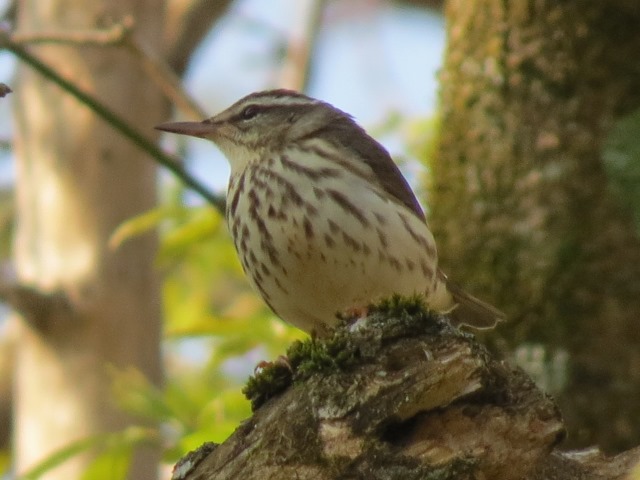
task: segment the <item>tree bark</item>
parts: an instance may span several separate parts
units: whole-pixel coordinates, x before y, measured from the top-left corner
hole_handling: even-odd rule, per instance
[[[137,368],[155,383],[161,382],[159,285],[153,266],[156,244],[155,235],[139,236],[113,251],[106,246],[110,235],[121,222],[153,207],[156,199],[156,169],[154,163],[77,101],[28,68],[21,65],[16,86],[15,118],[16,130],[18,224],[15,239],[16,266],[20,282],[41,302],[22,323],[17,351],[15,389],[15,466],[18,473],[24,472],[55,451],[79,439],[124,428],[133,420],[114,405],[108,369]],[[155,88],[150,88],[131,54],[119,48],[54,44],[34,47],[33,53],[152,137],[152,126],[164,119],[169,108]],[[132,15],[136,22],[135,33],[148,45],[160,45],[163,14],[155,1],[106,0],[87,2],[81,0],[24,1],[19,4],[17,29],[23,32],[101,29]],[[156,478],[158,451],[151,447],[136,451],[129,476],[138,480]],[[89,451],[46,473],[48,480],[79,478],[93,457]]]
[[[505,310],[511,320],[500,330],[511,348],[526,342],[546,344],[548,355],[567,350],[566,383],[558,392],[559,403],[567,422],[571,447],[598,444],[614,452],[640,442],[640,331],[637,320],[640,315],[640,241],[631,216],[611,193],[602,160],[603,145],[613,124],[640,105],[640,68],[637,60],[640,49],[639,11],[628,2],[565,2],[526,0],[517,2],[449,0],[447,10],[449,43],[441,79],[442,135],[434,166],[430,220],[444,268],[469,290]]]
[[[263,395],[266,402],[221,445],[207,444],[183,458],[174,469],[173,480],[277,479],[292,478],[299,480],[359,479],[404,480],[432,478],[458,480],[470,479],[537,480],[622,479],[640,459],[640,450],[632,451],[612,460],[593,452],[589,455],[567,455],[553,450],[565,435],[558,408],[551,398],[539,390],[525,373],[496,360],[469,335],[452,328],[446,320],[419,312],[397,310],[377,312],[341,330],[326,343],[311,341],[288,351],[294,382],[284,393]],[[275,384],[274,365],[261,374],[270,379],[252,383],[251,393],[257,383],[263,391]]]

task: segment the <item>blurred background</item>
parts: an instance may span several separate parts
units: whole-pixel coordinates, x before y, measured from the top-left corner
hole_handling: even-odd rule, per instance
[[[182,455],[207,441],[222,442],[251,412],[240,390],[260,360],[273,360],[303,334],[276,319],[247,285],[220,213],[153,160],[154,155],[88,109],[85,101],[64,91],[20,52],[33,55],[119,116],[126,131],[136,132],[182,160],[185,170],[212,192],[224,196],[229,173],[225,158],[208,141],[156,135],[152,126],[172,118],[194,120],[212,115],[252,91],[281,87],[300,90],[348,112],[389,150],[418,194],[438,242],[444,269],[473,293],[505,310],[511,319],[500,331],[481,338],[494,352],[524,367],[545,390],[557,396],[568,423],[570,448],[596,444],[613,453],[636,444],[640,437],[640,360],[635,349],[640,298],[638,118],[635,94],[638,72],[615,55],[610,33],[631,51],[640,41],[633,27],[637,11],[619,5],[581,8],[574,1],[562,6],[533,4],[521,9],[488,0],[469,6],[457,1],[303,0],[167,1],[161,10],[156,2],[55,0],[47,2],[3,2],[5,49],[0,55],[0,80],[15,91],[0,101],[0,251],[2,258],[0,341],[0,474],[7,478],[170,478],[171,467]]]

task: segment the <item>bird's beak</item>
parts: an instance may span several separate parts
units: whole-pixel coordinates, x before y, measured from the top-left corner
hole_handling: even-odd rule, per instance
[[[219,126],[215,123],[209,122],[168,122],[153,127],[158,130],[179,134],[197,137],[201,138],[205,138],[211,135],[217,131]]]

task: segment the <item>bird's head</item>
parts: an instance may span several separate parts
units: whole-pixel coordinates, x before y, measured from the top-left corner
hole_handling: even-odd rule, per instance
[[[201,122],[177,122],[158,125],[156,129],[169,132],[208,139],[216,144],[230,162],[232,171],[240,171],[251,161],[265,159],[272,154],[282,151],[289,143],[298,141],[311,136],[318,136],[334,127],[338,127],[342,124],[354,124],[348,115],[326,103],[293,91],[280,89],[253,93],[241,99],[224,111]]]

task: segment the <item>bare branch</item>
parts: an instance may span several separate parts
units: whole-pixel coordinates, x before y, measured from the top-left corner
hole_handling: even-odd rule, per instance
[[[96,98],[80,89],[75,85],[61,76],[53,69],[28,52],[25,48],[13,41],[9,33],[5,30],[0,30],[0,48],[5,48],[50,80],[79,100],[111,126],[130,140],[184,182],[189,187],[198,193],[222,213],[224,213],[225,198],[214,195],[203,185],[182,168],[178,160],[165,153],[143,134],[129,124],[125,120]]]
[[[166,62],[144,45],[134,34],[135,20],[131,15],[124,17],[121,21],[106,29],[86,30],[74,30],[31,32],[16,32],[11,35],[12,41],[18,44],[49,43],[71,44],[85,46],[123,46],[136,56],[142,68],[150,79],[156,84],[169,101],[186,115],[195,118],[205,118],[207,115],[183,89],[179,77],[174,73]]]
[[[18,32],[11,34],[12,41],[18,44],[53,43],[106,46],[120,44],[123,40],[129,36],[134,26],[134,21],[132,16],[126,16],[122,21],[114,24],[110,27],[105,29],[49,31],[27,32]]]
[[[185,92],[180,79],[165,61],[135,38],[129,36],[126,40],[125,44],[136,57],[147,75],[159,88],[163,94],[167,97],[176,108],[188,116],[197,119],[203,119],[209,116],[195,101],[192,97]]]

